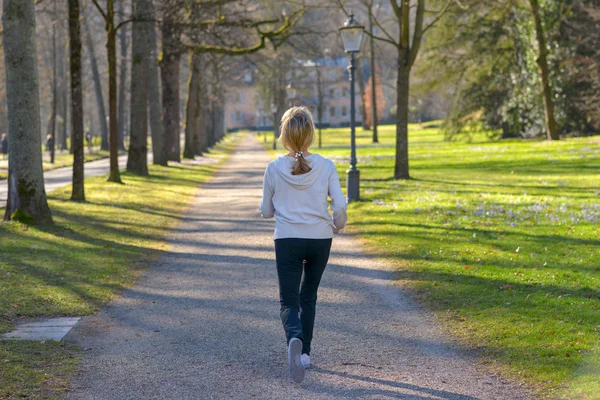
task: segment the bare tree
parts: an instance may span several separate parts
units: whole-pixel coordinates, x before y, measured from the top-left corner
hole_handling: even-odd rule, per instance
[[[57,10],[57,2],[54,3],[52,30],[52,72],[53,70],[52,79],[52,100],[51,113],[48,122],[48,130],[50,137],[49,149],[50,153],[50,161],[53,165],[55,161],[56,128],[57,110],[57,38],[56,20]]]
[[[128,70],[127,65],[128,48],[129,46],[127,35],[127,26],[123,25],[119,31],[120,58],[119,71],[120,76],[119,81],[118,110],[118,144],[119,150],[125,150],[124,140],[126,135],[127,127],[127,120],[126,116],[127,106],[126,96],[127,92],[126,87]],[[120,21],[123,21],[125,17],[124,7],[125,1],[120,1],[118,9]]]
[[[48,205],[44,185],[41,146],[39,91],[37,60],[35,5],[34,0],[3,0],[3,43],[5,59],[9,132],[9,158],[8,199],[5,211],[5,220],[15,219],[40,224],[52,223],[52,215]]]
[[[161,65],[164,135],[169,160],[180,161],[180,116],[179,111],[180,95],[179,91],[180,57],[186,51],[219,55],[239,56],[258,52],[270,44],[276,48],[289,37],[291,29],[298,23],[304,11],[303,6],[284,17],[270,18],[260,14],[258,19],[252,18],[253,10],[246,1],[218,0],[204,2],[188,3],[177,0],[171,0],[163,3],[164,10],[163,14],[162,33],[163,40]],[[225,127],[224,100],[221,82],[219,78],[220,68],[213,56],[213,80],[211,87],[210,117],[213,120],[205,125],[211,128],[207,132],[207,146],[214,145],[224,134]],[[185,154],[192,156],[192,134],[188,142],[191,146]],[[181,12],[186,5],[186,13]],[[203,11],[198,13],[198,7]],[[187,101],[191,105],[196,103]]]
[[[390,30],[385,28],[379,19],[370,13],[372,22],[382,31],[382,35],[378,36],[368,33],[376,39],[394,46],[397,52],[397,59],[396,70],[397,74],[396,83],[396,98],[397,102],[396,119],[396,149],[394,175],[394,179],[409,179],[408,127],[410,83],[410,74],[420,50],[423,34],[439,20],[456,0],[447,0],[441,10],[433,12],[435,15],[426,27],[424,23],[426,10],[426,5],[432,1],[420,0],[389,0],[394,19],[394,26],[397,27],[399,37],[395,38]],[[414,18],[411,18],[411,8],[414,8]],[[343,8],[343,1],[337,1]]]
[[[356,59],[356,72],[359,89],[360,99],[361,97],[360,112],[362,121],[362,125],[364,130],[370,130],[371,128],[367,120],[367,115],[366,102],[364,101],[365,97],[365,84],[363,67],[364,63],[364,58],[361,56]]]
[[[72,190],[71,200],[78,201],[85,201],[84,182],[84,133],[83,110],[82,81],[82,50],[80,20],[80,11],[79,0],[69,0],[69,21],[70,53],[71,88],[72,122],[72,129],[71,142],[74,156]]]
[[[120,175],[118,159],[119,154],[118,147],[117,101],[117,68],[116,45],[116,36],[118,28],[126,21],[122,21],[118,26],[115,23],[114,0],[106,0],[106,9],[103,9],[97,0],[91,0],[104,19],[107,38],[106,44],[108,63],[109,101],[109,132],[110,154],[110,170],[108,182],[122,183]]]
[[[180,67],[180,59],[182,51],[181,40],[181,25],[179,20],[180,16],[180,9],[172,6],[164,11],[162,27],[162,58],[160,64],[161,68],[163,120],[163,131],[165,142],[165,146],[168,160],[173,161],[180,162],[180,115],[179,110],[180,96],[179,89]]]
[[[368,0],[367,6],[368,10],[369,23],[368,27],[369,33],[369,54],[371,74],[371,91],[372,99],[371,97],[372,131],[372,143],[378,143],[378,125],[377,102],[377,91],[376,86],[377,82],[376,77],[375,48],[373,33],[373,0]],[[363,105],[365,100],[363,99]]]
[[[134,20],[132,32],[131,97],[131,118],[129,154],[127,164],[127,171],[140,175],[148,175],[147,159],[148,107],[148,87],[147,82],[149,74],[149,66],[151,53],[148,39],[149,31],[152,25],[147,14],[148,9],[147,4],[149,0],[132,0],[132,16]]]
[[[82,21],[86,47],[88,52],[94,85],[94,91],[96,99],[98,116],[98,121],[100,126],[101,150],[109,150],[107,117],[102,89],[102,84],[93,39],[89,27],[86,22],[86,18],[83,18]]]
[[[148,44],[150,52],[149,61],[148,95],[150,126],[152,138],[153,163],[157,165],[168,166],[162,122],[162,110],[160,92],[160,83],[158,67],[157,42],[156,35],[156,28],[153,24],[148,31]],[[147,6],[147,15],[151,20],[155,20],[155,11],[153,1],[148,1]]]
[[[193,159],[198,147],[196,143],[198,139],[199,123],[199,115],[201,114],[200,105],[200,82],[202,70],[201,61],[201,56],[194,52],[190,52],[189,57],[189,62],[190,76],[188,82],[188,96],[186,104],[185,136],[183,157],[189,159]]]
[[[541,19],[539,1],[537,0],[529,0],[536,36],[538,47],[538,57],[536,58],[542,83],[542,94],[544,103],[545,119],[546,133],[549,140],[559,140],[559,135],[555,116],[553,95],[550,83],[550,75],[547,58],[548,52],[544,30]]]

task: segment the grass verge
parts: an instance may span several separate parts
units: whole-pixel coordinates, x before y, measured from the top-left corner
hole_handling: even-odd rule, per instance
[[[165,237],[186,209],[199,184],[207,181],[234,147],[240,135],[227,136],[209,155],[213,163],[186,163],[168,167],[150,166],[150,177],[141,177],[124,173],[122,177],[125,185],[107,184],[105,176],[86,180],[87,203],[74,203],[69,201],[70,187],[51,192],[49,201],[55,220],[55,226],[44,228],[32,227],[13,222],[0,224],[0,334],[8,331],[17,323],[26,318],[86,315],[97,310],[124,289],[131,286],[149,262],[157,258],[166,247]],[[25,341],[0,341],[0,398],[56,398],[67,389],[68,381],[77,364],[77,347],[51,341],[44,343]]]
[[[465,345],[476,348],[485,355],[489,368],[526,382],[547,398],[569,397],[574,393],[585,390],[592,379],[598,380],[599,358],[593,350],[599,343],[600,321],[600,141],[598,137],[561,140],[557,142],[530,140],[490,141],[485,133],[471,136],[470,141],[445,142],[439,129],[412,125],[409,136],[412,180],[398,181],[393,179],[395,137],[393,126],[380,126],[380,143],[371,143],[370,132],[357,131],[359,166],[361,173],[362,201],[350,204],[348,234],[359,234],[369,250],[390,260],[398,269],[398,280],[414,291],[416,297],[434,311],[445,327]],[[312,149],[336,161],[343,184],[349,157],[349,129],[325,129],[323,133],[323,149]]]

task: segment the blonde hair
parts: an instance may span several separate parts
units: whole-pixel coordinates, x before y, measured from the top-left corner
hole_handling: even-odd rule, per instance
[[[280,140],[284,148],[291,152],[296,153],[296,162],[293,167],[292,174],[297,175],[305,174],[311,171],[309,164],[301,153],[307,150],[313,144],[315,137],[315,128],[312,116],[309,110],[305,107],[292,107],[285,112],[281,121],[281,133]]]

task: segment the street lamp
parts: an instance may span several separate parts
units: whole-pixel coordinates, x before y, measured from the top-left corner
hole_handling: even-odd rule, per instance
[[[355,86],[354,82],[355,78],[355,53],[360,51],[364,30],[364,26],[360,25],[354,18],[354,14],[350,14],[348,19],[341,28],[339,28],[346,54],[349,53],[350,63],[348,68],[349,72],[350,90],[351,104],[350,108],[351,120],[350,124],[351,132],[351,155],[350,166],[347,172],[347,192],[349,201],[355,200],[359,200],[360,196],[360,173],[356,166],[357,161],[356,156],[355,131]]]
[[[296,98],[297,90],[292,85],[292,83],[291,83],[287,85],[286,90],[287,96],[290,101],[290,107],[293,107],[294,105],[294,99]]]
[[[273,115],[273,132],[274,136],[273,143],[273,149],[275,150],[277,147],[277,125],[276,121],[277,107],[273,102],[271,105],[271,111]]]

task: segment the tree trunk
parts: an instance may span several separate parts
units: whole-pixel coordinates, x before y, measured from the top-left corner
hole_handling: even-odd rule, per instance
[[[377,106],[376,75],[375,52],[374,39],[372,35],[373,31],[373,27],[372,2],[369,7],[369,30],[371,34],[369,35],[370,53],[371,81],[371,92],[372,98],[371,100],[372,126],[373,133],[372,138],[372,143],[378,143],[378,123]]]
[[[217,103],[216,118],[216,142],[220,142],[225,135],[225,114],[224,110],[225,106],[223,98],[220,98]]]
[[[82,21],[84,26],[86,45],[88,51],[94,84],[94,88],[98,111],[98,121],[100,126],[101,150],[109,150],[108,135],[108,126],[106,116],[106,112],[103,93],[102,92],[102,83],[94,48],[93,39],[88,26],[87,28],[85,17]]]
[[[79,0],[69,0],[69,21],[70,53],[71,89],[72,113],[72,129],[71,142],[74,156],[73,169],[73,180],[71,200],[78,201],[85,201],[84,186],[84,132],[83,109],[82,82],[81,74],[82,70],[82,51],[80,21],[80,13]]]
[[[542,80],[543,97],[545,113],[545,123],[548,140],[559,140],[559,135],[555,118],[553,96],[550,81],[549,71],[547,59],[548,51],[546,45],[546,41],[541,20],[538,0],[529,0],[531,8],[538,46],[538,56],[536,60]]]
[[[57,38],[56,26],[57,22],[56,20],[57,16],[57,2],[54,3],[53,28],[53,53],[52,57],[53,67],[52,94],[52,104],[51,113],[49,121],[48,132],[50,135],[50,161],[53,165],[55,161],[56,126],[57,112],[57,85],[58,81],[57,76]]]
[[[3,42],[5,58],[7,105],[8,110],[9,158],[8,198],[5,213],[5,220],[15,219],[36,224],[52,223],[52,216],[47,201],[43,177],[40,123],[39,88],[37,64],[37,55],[35,9],[34,1],[12,0],[3,0]]]
[[[402,0],[402,5],[400,37],[400,46],[398,46],[397,83],[396,88],[397,92],[396,131],[396,147],[394,179],[409,179],[408,136],[409,92],[410,86],[409,87],[410,66],[409,62],[411,51],[409,46],[410,18],[410,0]]]
[[[168,165],[162,123],[162,112],[160,94],[160,84],[158,66],[157,44],[156,35],[156,28],[154,24],[149,27],[148,38],[148,44],[150,51],[148,89],[149,117],[152,136],[153,164],[166,166]],[[147,1],[147,13],[151,20],[155,19],[155,13],[153,1]]]
[[[180,153],[180,112],[179,107],[180,103],[179,84],[180,61],[179,44],[179,33],[173,21],[169,20],[169,12],[167,12],[162,26],[163,40],[163,55],[161,65],[162,91],[163,103],[163,129],[168,160],[180,162],[181,158]]]
[[[408,136],[409,80],[409,71],[406,65],[406,61],[404,57],[406,50],[400,48],[399,52],[397,84],[397,101],[396,144],[395,169],[394,174],[394,179],[409,179]]]
[[[148,105],[148,89],[147,82],[149,74],[150,50],[148,44],[148,28],[149,22],[143,22],[147,19],[147,8],[144,0],[133,0],[132,5],[132,14],[133,18],[139,20],[133,22],[132,35],[132,56],[131,79],[131,105],[130,110],[131,120],[129,153],[127,165],[127,171],[140,175],[148,175],[147,159]]]
[[[324,102],[324,97],[322,83],[322,71],[320,66],[316,63],[315,63],[317,83],[317,98],[318,102],[317,107],[318,129],[318,148],[322,148],[322,122]]]
[[[67,43],[61,36],[58,46],[58,81],[59,83],[58,87],[59,113],[61,117],[60,121],[61,121],[58,138],[58,146],[61,151],[68,149],[67,139],[68,107],[68,100],[67,96],[68,88],[68,79],[66,69],[66,63],[67,57],[66,53]]]
[[[195,140],[197,133],[198,126],[197,124],[198,120],[197,116],[199,112],[198,107],[198,98],[199,94],[198,91],[199,87],[198,82],[199,76],[201,72],[199,62],[200,55],[193,53],[189,53],[189,65],[190,75],[188,81],[188,97],[186,103],[186,114],[185,129],[184,133],[185,137],[183,157],[189,159],[194,159],[195,149],[196,149]]]
[[[362,126],[364,130],[370,130],[370,126],[367,122],[367,118],[366,105],[364,100],[365,98],[365,85],[363,73],[363,59],[359,57],[355,65],[357,65],[356,72],[357,79],[359,86],[359,90],[361,102],[360,110],[362,121]]]
[[[206,150],[213,146],[214,142],[214,124],[215,120],[214,115],[214,105],[212,101],[205,103],[204,110],[205,129],[206,135]]]
[[[201,156],[202,156],[207,149],[206,127],[205,120],[206,115],[205,110],[205,104],[207,100],[206,89],[206,83],[202,74],[203,68],[203,60],[202,56],[198,56],[198,63],[197,67],[199,72],[197,82],[198,87],[197,90],[197,113],[195,144],[195,154]]]
[[[108,182],[122,183],[120,175],[118,159],[119,155],[118,142],[117,103],[117,68],[116,45],[116,33],[114,19],[114,0],[107,0],[106,4],[107,8],[106,12],[107,18],[106,22],[107,38],[106,46],[107,50],[108,66],[109,96],[109,127],[110,161],[110,172]]]
[[[119,33],[120,55],[120,69],[118,105],[118,146],[119,150],[125,150],[124,141],[126,134],[127,127],[126,118],[126,92],[127,70],[128,40],[127,42],[127,30],[128,24],[124,24],[120,29]],[[119,13],[124,20],[124,0],[119,3]]]

